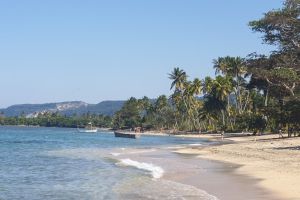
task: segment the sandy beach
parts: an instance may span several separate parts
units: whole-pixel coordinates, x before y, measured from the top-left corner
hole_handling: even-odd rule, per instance
[[[197,157],[202,158],[240,165],[235,171],[239,174],[248,176],[253,178],[259,180],[258,185],[270,191],[275,196],[284,199],[295,200],[300,198],[300,138],[290,138],[278,139],[278,135],[264,135],[258,136],[235,137],[225,138],[226,143],[213,146],[183,148],[175,151],[178,153],[198,155]],[[209,138],[217,141],[221,141],[220,136],[214,135],[209,135],[207,136],[196,136],[202,138]],[[190,137],[195,137],[191,135]]]

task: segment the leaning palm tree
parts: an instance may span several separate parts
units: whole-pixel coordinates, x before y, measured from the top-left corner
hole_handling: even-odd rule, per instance
[[[180,114],[182,117],[181,123],[182,122],[187,118],[188,114],[188,107],[189,109],[188,102],[188,93],[190,86],[190,82],[187,81],[187,76],[185,71],[179,68],[174,68],[172,72],[169,75],[169,77],[172,81],[170,90],[171,89],[175,88],[173,95],[171,97],[174,103],[177,110]]]
[[[182,90],[184,87],[184,85],[187,79],[187,76],[185,71],[179,68],[174,68],[172,72],[169,75],[169,79],[173,80],[172,81],[170,90],[171,88],[172,90],[175,86],[175,90]]]

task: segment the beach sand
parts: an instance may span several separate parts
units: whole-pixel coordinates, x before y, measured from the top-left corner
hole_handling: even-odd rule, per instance
[[[187,146],[180,148],[170,148],[163,153],[161,150],[145,157],[142,153],[137,157],[132,158],[145,162],[149,159],[155,163],[166,168],[168,173],[165,173],[164,178],[170,180],[194,186],[198,188],[204,189],[211,194],[214,194],[221,199],[226,199],[230,200],[237,199],[267,199],[300,200],[300,138],[279,138],[278,134],[272,134],[257,136],[249,136],[246,134],[233,134],[225,135],[224,139],[218,134],[182,134],[175,137],[196,138],[213,141],[217,145]],[[181,157],[171,158],[169,152],[171,151],[178,153],[184,156],[193,156],[185,160]],[[141,133],[144,135],[169,136],[170,134],[153,132]],[[168,155],[165,159],[161,160],[164,154]],[[206,171],[203,173],[203,167]],[[212,163],[207,162],[212,161]]]
[[[265,200],[282,200],[274,195],[269,190],[262,188],[258,185],[258,180],[252,177],[238,174],[235,172],[240,166],[235,164],[231,164],[205,159],[197,158],[197,155],[189,154],[182,154],[174,153],[172,148],[160,147],[162,148],[144,149],[129,149],[123,150],[121,154],[119,154],[114,158],[132,162],[132,164],[137,165],[138,164],[147,168],[151,166],[159,166],[163,170],[163,174],[160,178],[156,180],[156,184],[163,188],[164,182],[171,183],[170,187],[175,184],[182,184],[180,188],[172,189],[170,188],[165,191],[174,195],[174,199],[181,199],[182,192],[185,194],[183,199],[207,199],[205,198],[199,198],[192,196],[196,192],[204,191],[220,200],[242,200],[246,199]],[[189,191],[188,187],[194,187],[194,191]],[[153,192],[152,186],[147,188]],[[156,196],[161,195],[158,190]]]
[[[278,139],[278,135],[264,135],[260,136],[232,137],[225,140],[232,142],[220,145],[201,147],[189,147],[176,150],[177,153],[195,155],[200,158],[218,161],[240,165],[235,171],[236,172],[241,175],[245,175],[253,178],[259,180],[258,185],[267,190],[280,199],[296,200],[300,199],[300,138],[292,138]],[[210,136],[207,138],[211,138],[221,141],[220,136]],[[204,136],[199,136],[203,138]]]

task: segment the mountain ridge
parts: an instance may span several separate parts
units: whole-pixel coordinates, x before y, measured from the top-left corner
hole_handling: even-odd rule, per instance
[[[87,113],[101,115],[99,114],[111,116],[116,112],[121,109],[125,101],[121,100],[107,100],[101,102],[97,104],[91,104],[81,101],[69,101],[49,103],[33,104],[18,104],[10,106],[9,107],[0,109],[2,115],[9,117],[25,115],[27,117],[35,117],[39,114],[42,114],[46,112],[57,112],[61,114],[69,116],[74,115],[81,115]]]

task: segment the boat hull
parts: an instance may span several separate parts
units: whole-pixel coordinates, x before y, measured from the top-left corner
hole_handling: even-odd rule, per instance
[[[115,137],[120,137],[125,138],[136,139],[140,137],[140,135],[135,133],[129,133],[117,131],[114,132]]]

